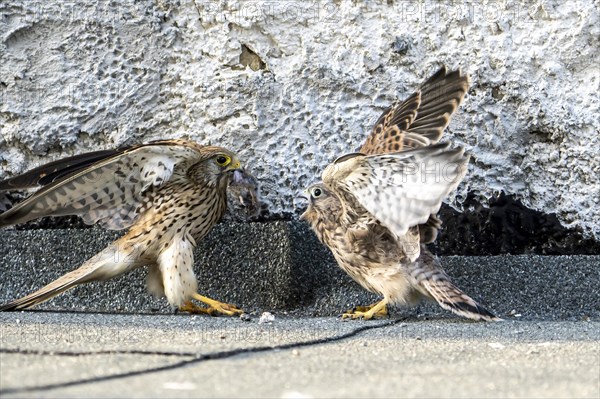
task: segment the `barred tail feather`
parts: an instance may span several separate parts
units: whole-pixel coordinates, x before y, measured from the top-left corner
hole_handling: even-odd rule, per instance
[[[424,247],[421,248],[421,256],[414,262],[407,266],[412,283],[414,287],[425,296],[435,300],[441,307],[458,315],[474,320],[497,321],[503,320],[489,311],[453,284],[448,276],[439,265],[431,253]]]
[[[28,295],[10,302],[4,305],[0,306],[0,311],[8,311],[26,309],[36,306],[78,285],[94,281],[104,280],[120,274],[134,267],[139,266],[138,261],[129,254],[119,250],[119,241],[111,244],[104,250],[91,258],[78,268],[64,275],[38,290]]]
[[[443,308],[461,316],[474,320],[497,321],[502,320],[489,311],[459,289],[447,279],[442,280],[432,281],[426,280],[422,281],[422,285],[436,302]]]
[[[44,302],[84,282],[80,280],[86,276],[77,277],[73,275],[80,270],[78,269],[61,277],[37,291],[33,293],[0,306],[0,311],[11,311],[31,308]]]

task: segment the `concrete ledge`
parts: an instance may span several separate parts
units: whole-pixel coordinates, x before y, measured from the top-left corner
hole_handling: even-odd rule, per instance
[[[305,224],[293,221],[243,224],[230,223],[218,225],[196,250],[196,272],[202,294],[235,304],[249,311],[267,311],[312,316],[336,315],[348,308],[375,300],[374,296],[363,290],[339,269],[329,251],[320,244]],[[572,256],[507,255],[490,257],[445,256],[441,261],[458,286],[500,316],[507,318],[513,309],[523,318],[539,320],[599,318],[600,256]],[[121,234],[94,228],[75,230],[0,230],[0,267],[3,276],[0,282],[0,302],[6,302],[31,292],[76,267]],[[145,270],[137,270],[114,280],[81,286],[59,296],[37,308],[55,310],[111,312],[169,313],[170,309],[164,299],[155,299],[145,291]],[[452,317],[449,313],[433,305],[423,305],[414,309],[398,309],[395,314]]]

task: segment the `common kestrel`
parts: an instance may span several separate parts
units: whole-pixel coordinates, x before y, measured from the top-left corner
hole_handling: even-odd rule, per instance
[[[384,297],[381,301],[369,306],[359,306],[343,314],[343,318],[361,318],[368,319],[387,315],[387,304],[413,304],[424,298],[433,299],[443,308],[465,317],[477,320],[500,320],[456,287],[424,244],[434,241],[442,222],[435,216],[444,198],[456,188],[465,175],[469,159],[462,148],[451,149],[448,143],[438,143],[454,112],[461,102],[469,86],[469,77],[458,70],[449,72],[443,67],[421,85],[419,89],[404,101],[395,103],[381,114],[372,132],[358,152],[342,156],[329,165],[322,174],[322,183],[313,185],[305,191],[310,204],[301,217],[309,223],[321,242],[330,248],[340,267],[365,288]]]
[[[93,281],[106,280],[139,267],[149,266],[147,285],[150,292],[158,296],[165,296],[172,307],[195,313],[236,315],[242,313],[242,309],[200,295],[197,291],[197,281],[193,269],[193,251],[198,240],[202,239],[226,212],[226,189],[239,183],[245,191],[255,180],[242,169],[238,157],[228,149],[212,146],[204,146],[186,140],[163,140],[119,149],[93,152],[56,161],[0,183],[2,189],[23,188],[41,185],[40,189],[30,197],[0,215],[0,227],[21,223],[46,216],[80,215],[87,224],[97,223],[111,230],[129,229],[127,233],[75,270],[62,276],[36,292],[2,306],[0,310],[26,309],[41,303],[77,285]],[[203,307],[191,303],[193,298],[209,306]]]

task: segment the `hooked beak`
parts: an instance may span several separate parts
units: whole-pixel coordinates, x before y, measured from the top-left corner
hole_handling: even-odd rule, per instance
[[[238,170],[242,169],[241,166],[241,164],[239,160],[236,161],[230,164],[227,168],[227,170],[235,171]]]
[[[237,161],[232,162],[226,169],[227,172],[231,172],[232,174],[232,178],[233,182],[237,183],[245,180],[247,175],[246,175],[245,171],[241,166],[241,164],[239,160],[235,160]]]
[[[307,190],[303,190],[297,194],[293,200],[294,207],[307,210],[310,203],[310,196]]]
[[[295,199],[302,199],[308,201],[310,201],[310,197],[311,197],[307,189],[304,189],[296,195]]]

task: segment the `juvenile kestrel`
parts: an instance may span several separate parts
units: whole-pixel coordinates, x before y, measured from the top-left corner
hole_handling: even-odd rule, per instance
[[[322,182],[306,189],[309,205],[301,217],[309,222],[321,242],[330,248],[340,267],[367,290],[383,296],[383,300],[369,306],[359,306],[343,314],[343,318],[361,318],[368,319],[387,315],[387,304],[413,304],[424,298],[433,299],[443,308],[465,317],[477,320],[500,320],[456,287],[424,244],[434,241],[442,222],[436,217],[443,199],[456,188],[465,175],[469,159],[461,148],[452,149],[449,144],[438,143],[454,112],[461,102],[469,86],[469,77],[459,71],[448,72],[443,68],[422,84],[419,89],[404,101],[395,103],[381,114],[372,132],[358,152],[340,157],[326,168],[322,176]]]
[[[0,310],[10,310],[30,308],[80,284],[109,279],[139,267],[148,266],[147,286],[153,294],[166,297],[170,305],[181,310],[198,313],[235,315],[242,313],[241,309],[200,295],[197,291],[197,281],[193,269],[193,251],[196,245],[222,217],[226,210],[226,191],[229,185],[234,186],[239,182],[246,191],[254,179],[242,169],[238,157],[227,149],[211,146],[203,146],[186,140],[163,140],[124,148],[88,153],[53,162],[0,183],[0,189],[23,188],[39,185],[44,186],[27,199],[0,215],[0,227],[21,223],[45,216],[79,215],[88,224],[97,223],[111,230],[130,229],[127,233],[75,270],[64,275],[36,292],[2,306]],[[205,303],[208,307],[198,306],[192,303],[192,298]]]

